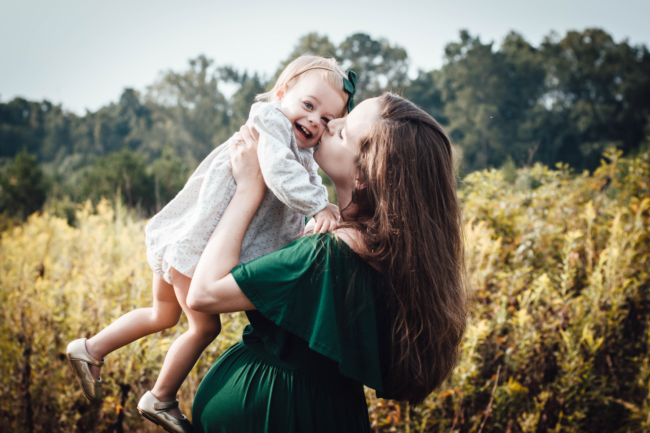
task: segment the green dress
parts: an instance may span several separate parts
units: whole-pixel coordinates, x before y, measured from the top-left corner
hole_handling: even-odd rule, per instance
[[[280,250],[235,268],[232,273],[239,286],[258,310],[246,312],[250,322],[243,332],[243,339],[220,356],[201,382],[194,401],[192,419],[195,432],[281,433],[304,432],[371,432],[363,385],[375,389],[380,396],[385,393],[383,380],[386,363],[387,310],[380,294],[382,283],[381,275],[332,234],[304,236]]]

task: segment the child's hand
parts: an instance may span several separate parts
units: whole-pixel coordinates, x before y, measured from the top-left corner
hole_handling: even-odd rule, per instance
[[[338,223],[339,220],[340,222],[340,211],[338,206],[334,204],[330,203],[328,203],[327,208],[329,208],[331,210],[335,217]]]
[[[323,233],[330,232],[334,230],[338,227],[338,207],[329,203],[324,209],[315,214],[313,218],[315,222],[313,233]]]

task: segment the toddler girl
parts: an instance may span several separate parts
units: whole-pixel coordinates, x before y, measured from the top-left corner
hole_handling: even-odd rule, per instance
[[[178,410],[177,391],[202,352],[217,337],[221,327],[218,316],[196,312],[187,307],[186,300],[192,276],[202,253],[236,189],[232,174],[228,147],[240,138],[236,135],[214,150],[200,165],[177,196],[150,221],[146,228],[147,257],[153,272],[153,307],[134,310],[121,317],[92,338],[75,340],[69,344],[66,352],[71,366],[86,397],[93,402],[101,399],[101,381],[99,371],[105,355],[144,336],[172,327],[179,321],[181,310],[188,316],[189,329],[173,343],[169,350],[154,388],[143,396],[138,404],[138,411],[148,419],[170,432],[192,432],[191,422]],[[247,124],[254,127],[259,134],[258,153],[262,174],[268,187],[267,194],[246,232],[239,260],[244,263],[277,250],[294,240],[304,229],[304,216],[315,218],[316,230],[329,231],[337,226],[337,218],[328,203],[327,189],[322,185],[313,156],[313,150],[330,120],[345,115],[353,106],[356,77],[352,71],[346,76],[335,60],[312,56],[303,56],[290,63],[282,73],[271,91],[256,98],[267,102],[257,102],[252,106]]]

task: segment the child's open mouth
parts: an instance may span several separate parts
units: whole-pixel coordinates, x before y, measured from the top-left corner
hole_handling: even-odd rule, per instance
[[[295,130],[302,135],[303,138],[307,140],[312,138],[312,134],[305,128],[297,123],[295,123]]]

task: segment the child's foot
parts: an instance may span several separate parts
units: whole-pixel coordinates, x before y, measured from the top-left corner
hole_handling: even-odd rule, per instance
[[[90,372],[94,379],[99,380],[100,380],[100,373],[101,367],[89,363],[88,367]],[[96,355],[98,354],[93,351],[93,349],[89,344],[88,340],[86,338],[85,343],[85,348],[87,353],[94,359],[98,359],[100,356]]]
[[[85,338],[72,341],[67,347],[66,352],[69,363],[84,394],[93,403],[100,401],[102,397],[102,382],[99,376],[99,370],[104,364],[103,360],[99,361],[88,354],[85,343],[86,339]],[[91,369],[92,366],[97,373],[92,375]]]
[[[150,421],[163,427],[167,432],[174,433],[193,433],[193,428],[191,423],[185,416],[181,414],[178,408],[178,400],[163,402],[159,400],[148,390],[138,403],[137,408],[140,414]],[[172,410],[181,416],[172,415]]]

